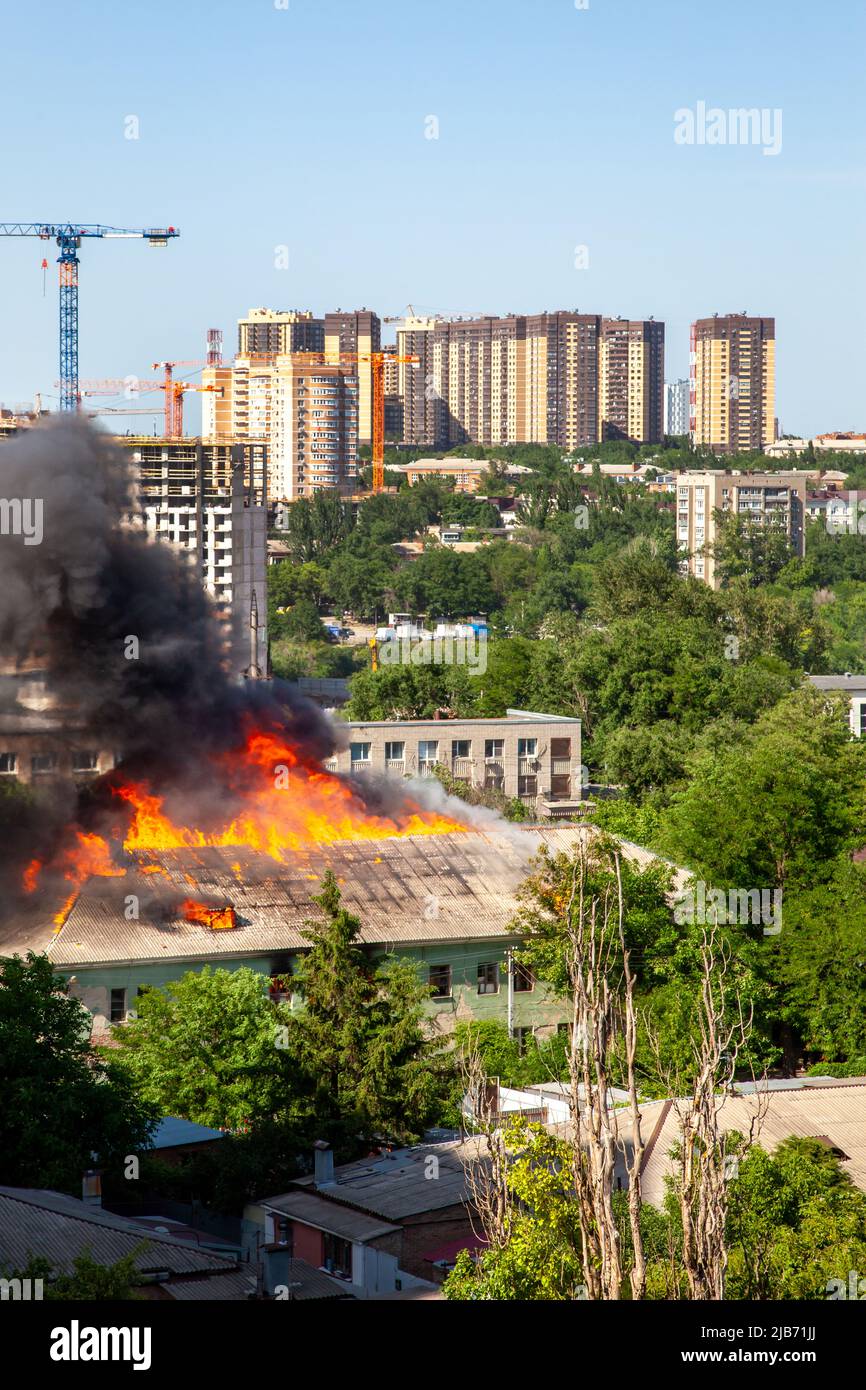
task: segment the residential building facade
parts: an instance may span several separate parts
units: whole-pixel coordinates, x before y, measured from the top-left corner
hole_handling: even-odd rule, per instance
[[[356,367],[349,363],[309,362],[301,352],[271,357],[237,357],[231,368],[205,368],[202,381],[222,387],[224,395],[203,394],[203,434],[206,439],[225,438],[264,443],[268,453],[268,500],[272,503],[293,501],[325,488],[351,491],[355,484],[357,468],[359,380]]]
[[[539,816],[563,815],[582,810],[581,720],[510,709],[503,719],[389,721],[348,724],[347,743],[327,764],[331,770],[354,775],[370,772],[402,777],[431,776],[437,766],[443,766],[455,777],[477,787],[491,789],[520,800]]]
[[[116,442],[127,450],[138,469],[139,489],[145,527],[154,538],[186,551],[206,590],[214,597],[218,615],[228,628],[232,665],[239,673],[250,664],[250,615],[254,593],[258,615],[257,648],[259,670],[267,670],[267,533],[268,453],[266,444],[252,441],[234,444],[198,439],[155,439],[149,436],[120,436]]]
[[[775,439],[775,318],[730,314],[697,320],[691,327],[690,360],[690,430],[693,444],[722,455],[762,449]]]
[[[381,323],[377,314],[366,309],[351,312],[336,311],[326,314],[324,322],[324,348],[327,360],[339,366],[341,354],[359,354],[362,360],[354,364],[349,362],[346,367],[357,377],[357,441],[368,445],[372,440],[373,404],[373,369],[368,355],[381,349]]]
[[[665,403],[664,432],[666,436],[679,437],[688,435],[690,427],[690,407],[689,403],[690,389],[689,378],[665,383]]]
[[[805,517],[807,476],[804,471],[769,473],[743,473],[727,470],[710,470],[705,472],[681,471],[676,475],[676,525],[677,545],[681,556],[680,569],[716,588],[720,587],[714,550],[718,537],[718,513],[731,513],[760,525],[781,527],[796,556],[805,554]]]
[[[551,444],[570,449],[599,442],[602,438],[627,438],[652,443],[662,438],[664,325],[653,321],[604,320],[598,315],[562,310],[548,313],[457,319],[405,319],[397,332],[398,350],[418,357],[418,367],[401,366],[399,383],[404,405],[404,442],[449,449],[468,442],[488,446],[520,442]]]
[[[600,362],[600,391],[601,437],[606,440],[625,440],[639,444],[660,442],[663,438],[664,324],[653,319],[636,321],[606,318],[602,322]]]
[[[313,316],[311,311],[277,311],[264,308],[251,309],[246,317],[238,320],[238,354],[242,357],[276,355],[305,351],[322,353],[325,345],[324,320]]]

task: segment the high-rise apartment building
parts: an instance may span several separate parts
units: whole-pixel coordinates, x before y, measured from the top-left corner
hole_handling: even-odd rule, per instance
[[[774,526],[782,529],[795,554],[803,557],[805,544],[804,519],[807,475],[805,471],[758,473],[718,470],[703,471],[682,471],[677,474],[676,487],[677,507],[676,522],[681,571],[702,580],[715,589],[720,587],[714,550],[718,537],[718,513],[731,513],[760,526]]]
[[[398,352],[418,357],[418,366],[401,365],[400,386],[404,404],[404,441],[447,449],[467,442],[491,446],[516,442],[554,443],[570,449],[599,440],[599,360],[600,316],[562,311],[531,316],[490,317],[449,321],[438,319],[406,319],[398,330]]]
[[[449,448],[468,442],[490,446],[518,442],[550,443],[571,450],[613,437],[655,443],[663,437],[664,324],[653,321],[602,320],[599,315],[559,311],[528,316],[490,317],[450,321],[433,319],[406,320],[398,331],[398,351],[418,356],[418,368],[401,368],[400,386],[404,404],[404,440],[409,443]]]
[[[433,368],[433,332],[438,320],[431,317],[406,317],[397,328],[397,356],[413,356],[418,363],[398,362],[398,391],[403,407],[403,442],[432,447],[437,443],[438,416],[437,411],[437,391],[435,386]]]
[[[677,381],[665,383],[665,399],[664,432],[666,436],[676,437],[689,434],[689,399],[690,385],[688,379],[678,379]]]
[[[599,389],[602,438],[606,440],[627,440],[638,444],[661,442],[663,433],[664,324],[653,319],[636,321],[605,318],[602,322],[599,374]]]
[[[302,351],[320,352],[325,349],[324,319],[314,317],[311,311],[278,311],[262,308],[249,310],[247,317],[238,321],[238,352],[240,356],[279,355]]]
[[[324,322],[324,350],[329,361],[338,364],[341,353],[362,355],[381,350],[381,324],[378,315],[371,311],[363,309],[355,312],[338,311],[326,314]],[[373,405],[373,374],[371,361],[361,361],[356,364],[347,364],[358,376],[358,443],[370,443],[372,439]]]
[[[731,454],[748,450],[760,450],[775,439],[775,319],[744,314],[730,314],[697,320],[691,328],[690,379],[690,427],[693,444],[711,449],[716,454]]]
[[[146,528],[153,537],[186,552],[201,581],[215,601],[218,617],[226,624],[227,644],[233,669],[240,673],[251,665],[251,635],[250,618],[253,596],[257,607],[256,665],[262,674],[267,668],[267,452],[265,444],[230,444],[191,438],[180,440],[122,436],[115,441],[128,452],[138,468],[139,494]]]
[[[358,376],[354,365],[307,361],[302,354],[288,354],[271,357],[237,357],[232,368],[205,368],[202,382],[219,385],[224,393],[203,393],[203,437],[266,443],[269,454],[268,495],[269,502],[292,501],[323,488],[352,489],[357,471]]]

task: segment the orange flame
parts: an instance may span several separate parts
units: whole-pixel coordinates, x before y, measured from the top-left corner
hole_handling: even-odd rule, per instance
[[[186,920],[203,924],[214,930],[221,930],[232,929],[237,925],[235,910],[229,904],[221,908],[211,907],[192,899],[188,899],[183,902],[181,906],[182,915]]]
[[[270,733],[255,731],[250,734],[243,750],[222,757],[229,788],[238,795],[244,809],[220,829],[212,831],[174,823],[163,810],[164,800],[144,783],[124,783],[114,790],[134,811],[123,845],[128,852],[152,852],[189,848],[243,846],[285,863],[285,853],[344,840],[442,834],[463,830],[465,826],[439,813],[426,811],[407,799],[398,818],[372,814],[348,783],[301,757],[296,748]],[[71,838],[51,863],[76,888],[91,876],[123,876],[126,870],[113,861],[108,840],[73,826]],[[34,858],[24,871],[23,886],[28,893],[34,891],[43,864]],[[161,866],[151,863],[140,866],[145,873],[166,873]],[[231,870],[240,881],[242,867],[236,862]],[[58,916],[66,917],[71,901]]]
[[[257,773],[253,785],[241,788],[246,804],[244,810],[223,828],[210,832],[172,822],[163,810],[163,799],[140,784],[124,784],[116,793],[135,809],[133,820],[124,843],[130,851],[154,851],[213,846],[222,847],[244,846],[284,862],[284,852],[343,840],[376,839],[390,836],[441,834],[464,829],[454,820],[408,803],[401,820],[370,814],[348,784],[318,767],[302,765],[294,749],[269,734],[254,733],[248,739],[244,755],[235,766],[229,765],[230,781],[238,770],[249,783],[249,773]]]

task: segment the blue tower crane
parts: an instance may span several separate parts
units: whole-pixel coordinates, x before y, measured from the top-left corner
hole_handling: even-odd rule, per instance
[[[54,239],[59,248],[59,352],[60,410],[75,410],[79,403],[78,337],[78,252],[83,238],[118,239],[143,239],[153,246],[166,246],[169,240],[180,235],[177,228],[123,229],[99,225],[54,224],[46,223],[0,223],[0,236],[37,237],[44,241]]]

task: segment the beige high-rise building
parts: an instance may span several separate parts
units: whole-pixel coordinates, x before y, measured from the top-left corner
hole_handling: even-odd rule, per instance
[[[437,442],[437,395],[434,383],[433,358],[433,331],[438,321],[435,317],[417,317],[404,318],[397,329],[397,355],[417,357],[417,363],[397,362],[398,392],[403,408],[403,442],[431,446]]]
[[[324,350],[328,361],[338,364],[340,353],[365,355],[381,350],[381,324],[378,315],[371,311],[363,309],[351,312],[338,311],[326,314],[324,322]],[[358,442],[368,444],[372,441],[373,405],[373,374],[371,361],[361,361],[355,364],[346,364],[348,368],[356,372],[358,380]]]
[[[553,443],[570,449],[599,440],[599,353],[600,317],[562,311],[548,314],[455,320],[429,319],[406,320],[398,331],[398,351],[418,356],[418,367],[401,367],[400,385],[404,406],[404,441],[447,449],[468,442],[490,446],[520,442]]]
[[[600,361],[600,395],[601,437],[605,440],[627,440],[638,444],[662,442],[664,430],[664,324],[653,319],[636,321],[605,318],[602,322]]]
[[[718,537],[718,513],[731,513],[764,526],[777,526],[783,530],[795,554],[802,557],[805,552],[804,518],[807,474],[806,470],[771,473],[754,473],[720,470],[682,471],[677,474],[676,491],[677,504],[676,521],[677,546],[681,556],[680,570],[702,580],[715,589],[721,587],[713,551]]]
[[[775,440],[775,318],[753,317],[743,314],[730,314],[697,320],[691,328],[690,385],[690,429],[693,445],[709,448],[719,455],[762,449]]]
[[[247,441],[266,441],[268,448],[268,501],[292,501],[323,488],[350,489],[355,485],[357,466],[358,375],[352,365],[309,363],[301,353],[264,358],[238,356],[232,368],[205,368],[202,381],[222,384],[224,397],[203,393],[203,438],[215,438],[220,425],[223,437]]]

